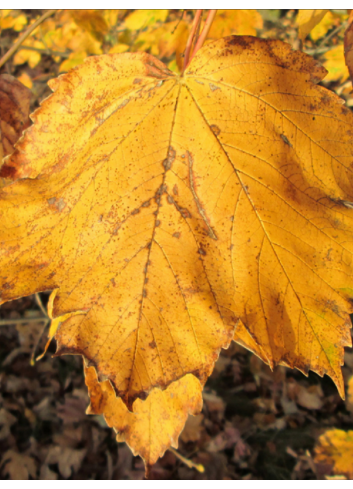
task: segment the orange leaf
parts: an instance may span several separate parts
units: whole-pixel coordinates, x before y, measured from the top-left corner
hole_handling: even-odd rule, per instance
[[[104,414],[107,424],[117,430],[117,441],[126,441],[135,455],[140,455],[143,459],[147,468],[155,463],[165,452],[171,446],[178,448],[178,438],[185,424],[188,414],[196,414],[200,412],[202,407],[202,387],[197,379],[192,375],[187,375],[178,381],[171,384],[164,392],[157,388],[152,390],[146,401],[137,400],[134,406],[134,413],[128,411],[121,399],[117,398],[109,381],[99,383],[94,367],[85,368],[85,375],[91,403],[86,414]]]
[[[353,202],[351,156],[353,152],[351,132],[353,116],[336,95],[317,84],[327,73],[315,60],[280,41],[262,40],[251,37],[233,36],[204,45],[182,76],[176,76],[152,55],[135,53],[91,57],[66,75],[50,83],[54,93],[33,116],[35,123],[0,170],[5,183],[0,193],[1,251],[1,302],[43,290],[55,290],[52,311],[53,319],[69,314],[56,331],[58,353],[80,354],[96,369],[100,382],[109,380],[115,392],[131,411],[156,388],[164,389],[191,373],[204,384],[222,347],[227,348],[233,336],[271,365],[280,364],[332,376],[343,396],[342,373],[343,347],[351,344],[349,315],[352,311]]]

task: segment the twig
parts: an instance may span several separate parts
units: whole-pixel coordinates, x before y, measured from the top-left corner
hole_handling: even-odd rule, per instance
[[[198,472],[203,473],[204,473],[205,469],[203,465],[201,464],[196,464],[190,460],[181,455],[178,451],[171,447],[168,449],[188,467],[191,469],[195,468]]]
[[[70,54],[70,53],[66,51],[66,52],[55,51],[48,48],[49,49],[43,49],[37,48],[30,46],[20,46],[18,50],[28,50],[35,51],[39,53],[51,56],[59,56],[63,58],[68,58]]]
[[[306,54],[313,56],[326,53],[327,52],[333,49],[333,46],[327,46],[325,47],[313,49],[305,49],[302,51]]]
[[[22,324],[36,322],[43,322],[43,321],[47,322],[49,320],[45,317],[39,317],[37,318],[28,318],[10,319],[6,319],[0,320],[0,327],[3,327],[11,325]]]
[[[218,11],[214,9],[210,9],[208,13],[203,30],[194,48],[192,56],[190,60],[190,62],[197,52],[203,45],[206,39],[214,19],[217,12]]]
[[[337,27],[327,36],[319,43],[318,48],[318,49],[322,47],[328,41],[333,37],[341,30],[346,28],[348,24],[348,22],[344,22]]]
[[[44,316],[48,319],[49,319],[49,317],[45,308],[42,302],[40,295],[37,293],[35,293],[35,299],[37,304]]]
[[[193,40],[199,23],[201,19],[202,11],[202,9],[198,9],[196,12],[193,23],[191,31],[187,41],[185,52],[183,70],[184,72],[189,63],[190,52],[191,52]]]
[[[18,49],[21,45],[24,40],[46,19],[51,16],[55,13],[57,9],[51,9],[44,13],[38,20],[28,27],[28,28],[19,38],[13,46],[9,50],[0,60],[0,69],[10,58]]]
[[[48,325],[50,321],[49,318],[46,321],[38,338],[32,349],[31,357],[30,361],[30,365],[33,366],[35,365],[36,361],[40,360],[45,354],[50,343],[51,338],[49,341],[48,341],[43,353],[36,358],[35,357],[36,351],[45,331],[46,331]]]

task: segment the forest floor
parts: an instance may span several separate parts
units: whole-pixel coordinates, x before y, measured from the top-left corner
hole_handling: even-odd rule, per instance
[[[329,377],[322,378],[311,372],[307,378],[300,372],[279,366],[272,371],[255,356],[233,342],[228,350],[223,350],[203,393],[204,405],[201,414],[189,418],[180,438],[178,452],[196,464],[202,464],[205,470],[202,474],[194,468],[189,468],[173,452],[168,451],[151,470],[150,479],[244,480],[295,479],[324,479],[333,476],[333,466],[315,463],[315,449],[320,435],[330,428],[353,431],[353,416],[352,399],[342,400]],[[51,357],[55,352],[55,341],[51,344],[47,353],[39,362],[30,361],[43,350],[46,342],[45,319],[35,295],[3,304],[0,313],[0,473],[2,479],[78,479],[82,480],[131,479],[144,479],[144,466],[140,458],[133,456],[127,445],[116,442],[114,433],[106,424],[102,416],[89,416],[85,414],[89,401],[83,376],[81,356]],[[42,54],[40,63],[31,68],[27,63],[15,65],[11,61],[2,68],[1,73],[9,73],[24,80],[24,73],[28,76],[33,94],[32,109],[38,107],[41,100],[51,93],[45,82],[59,74],[59,62],[47,54]],[[285,40],[298,47],[297,29],[295,25],[296,11],[284,11],[271,19],[266,12],[261,36]],[[322,61],[322,54],[342,43],[343,31],[335,24],[316,42],[308,39],[304,47]],[[344,98],[348,106],[352,106],[351,85],[347,78],[338,76],[323,84]],[[347,348],[343,373],[346,384],[353,374],[353,351]],[[2,56],[17,34],[14,30],[2,30],[0,47]],[[41,301],[46,306],[48,293],[40,293]],[[23,11],[29,17],[36,15],[33,11]]]

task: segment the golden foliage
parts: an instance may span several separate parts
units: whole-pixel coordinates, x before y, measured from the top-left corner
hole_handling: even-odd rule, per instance
[[[222,347],[226,349],[233,337],[271,366],[280,364],[331,376],[343,396],[342,373],[343,347],[351,344],[349,315],[352,311],[352,210],[351,129],[353,117],[334,94],[317,85],[327,72],[311,58],[279,41],[234,36],[209,43],[198,52],[183,76],[177,76],[150,54],[130,53],[93,57],[67,74],[49,83],[54,92],[32,116],[35,123],[0,169],[4,184],[0,192],[1,302],[44,290],[53,290],[51,312],[59,354],[82,354],[87,362],[93,410],[104,413],[135,450],[151,462],[168,446],[167,435],[177,437],[188,411],[197,412],[197,389],[183,384],[194,375],[204,384]],[[135,438],[149,422],[144,414],[153,401],[172,418],[147,456],[133,439],[125,417],[133,420]],[[175,422],[174,403],[189,398],[181,425]],[[182,384],[183,394],[175,400],[165,393]],[[115,402],[121,407],[112,412]]]
[[[168,14],[168,10],[164,9],[148,10],[141,10],[139,9],[129,14],[125,20],[125,24],[128,29],[133,30],[139,30],[155,24],[158,22],[164,22],[167,18]]]
[[[339,45],[327,51],[324,55],[325,60],[323,66],[327,69],[328,73],[325,79],[326,82],[339,80],[343,82],[349,78],[349,72],[345,62],[344,51],[344,45]]]
[[[4,29],[13,29],[18,32],[22,30],[24,26],[26,26],[27,22],[27,18],[23,13],[21,14],[17,11],[9,9],[0,9],[0,31]]]
[[[199,381],[194,376],[189,374],[178,381],[171,383],[165,391],[156,388],[152,390],[146,401],[137,400],[134,406],[134,412],[129,412],[122,400],[116,397],[115,393],[109,381],[99,383],[95,369],[91,367],[85,367],[85,374],[86,380],[91,402],[86,414],[104,414],[107,424],[117,430],[117,441],[121,442],[126,441],[135,455],[140,455],[144,460],[146,467],[153,465],[165,452],[171,446],[178,448],[178,437],[185,424],[188,414],[196,414],[200,412],[202,407],[202,387]]]
[[[299,38],[303,41],[311,31],[324,17],[329,11],[328,9],[319,10],[317,9],[312,10],[312,9],[299,10],[296,22],[299,27]]]
[[[212,24],[208,37],[210,39],[216,39],[234,34],[241,35],[249,35],[256,36],[257,30],[263,28],[263,21],[261,16],[258,11],[249,9],[245,10],[238,9],[236,10],[229,9],[225,10],[217,10],[217,21]]]
[[[315,463],[331,467],[334,474],[344,475],[353,480],[353,431],[345,431],[337,429],[333,429],[327,431],[319,437],[318,443],[315,448]]]

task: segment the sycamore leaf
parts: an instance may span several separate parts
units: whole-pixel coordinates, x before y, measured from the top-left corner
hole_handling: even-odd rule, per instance
[[[13,153],[13,147],[23,132],[30,124],[29,114],[30,106],[31,94],[30,90],[14,77],[10,75],[4,74],[0,76],[0,147],[2,147],[3,156]]]
[[[315,448],[315,455],[314,460],[316,464],[332,467],[332,472],[335,474],[344,475],[353,480],[353,431],[345,431],[337,429],[327,430],[327,431],[319,437],[318,443]]]
[[[1,302],[44,290],[55,290],[52,318],[72,313],[56,330],[57,353],[83,354],[89,366],[95,366],[100,381],[109,380],[115,391],[131,410],[135,399],[144,397],[156,387],[164,388],[191,372],[204,384],[222,347],[227,347],[233,335],[272,366],[281,363],[308,373],[309,369],[332,376],[343,396],[342,373],[343,347],[351,344],[349,331],[353,292],[352,279],[353,226],[352,115],[337,96],[316,84],[327,72],[308,56],[279,41],[233,36],[209,44],[200,50],[183,76],[177,76],[151,55],[139,53],[91,57],[73,71],[49,83],[55,92],[32,117],[36,124],[29,129],[14,154],[6,159],[0,173],[6,184],[0,193],[1,251]]]
[[[299,27],[299,38],[303,41],[311,31],[324,17],[329,10],[327,9],[320,10],[316,9],[312,10],[313,9],[301,9],[298,13],[296,20],[296,22]]]
[[[157,388],[153,389],[146,401],[137,400],[134,405],[134,412],[129,412],[122,400],[116,397],[114,390],[109,381],[99,383],[94,367],[85,368],[85,376],[91,402],[86,414],[103,414],[108,425],[117,431],[117,440],[121,442],[125,441],[130,447],[135,455],[140,455],[143,459],[147,468],[155,463],[165,452],[171,446],[178,448],[178,438],[185,424],[188,414],[198,414],[202,407],[202,387],[198,379],[190,374],[173,383],[164,391]]]

